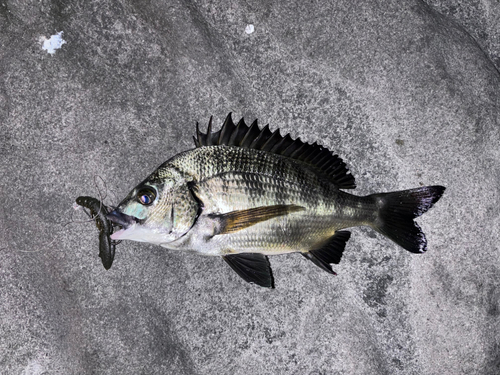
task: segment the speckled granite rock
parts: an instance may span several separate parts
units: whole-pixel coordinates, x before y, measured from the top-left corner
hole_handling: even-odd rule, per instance
[[[458,23],[473,37],[495,65],[497,69],[500,69],[500,3],[496,0],[423,0],[434,9]]]
[[[13,374],[495,374],[500,371],[499,208],[500,157],[499,142],[500,76],[476,42],[459,26],[420,1],[326,1],[273,3],[216,0],[212,2],[48,2],[7,1],[0,6],[0,174],[2,181],[0,273],[0,373]],[[221,259],[171,252],[155,246],[129,242],[120,243],[112,269],[105,271],[97,255],[97,232],[91,223],[66,224],[71,220],[84,220],[71,209],[75,196],[96,195],[94,175],[107,182],[107,204],[114,204],[164,160],[191,146],[195,121],[206,122],[211,114],[220,123],[229,111],[282,129],[310,142],[317,140],[342,155],[357,178],[359,195],[431,184],[444,184],[448,189],[439,204],[418,221],[428,236],[429,250],[425,255],[412,255],[368,229],[356,228],[334,278],[295,254],[270,258],[278,288],[272,291],[245,284]],[[52,55],[43,50],[41,40],[62,31],[65,44]],[[244,32],[251,23],[254,33]]]

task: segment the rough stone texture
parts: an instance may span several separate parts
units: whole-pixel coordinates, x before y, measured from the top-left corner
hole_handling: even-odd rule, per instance
[[[454,20],[467,30],[471,34],[499,70],[500,68],[500,4],[498,0],[426,0],[424,1],[436,10]]]
[[[500,374],[500,226],[499,71],[473,38],[454,21],[418,0],[277,2],[213,1],[42,1],[5,1],[0,4],[0,170],[1,182],[0,229],[0,374]],[[271,258],[277,289],[268,290],[245,284],[221,259],[171,252],[155,246],[129,242],[120,243],[113,267],[105,272],[97,255],[97,232],[92,223],[67,223],[85,217],[71,214],[74,197],[97,194],[93,179],[98,175],[107,183],[107,204],[116,204],[132,187],[166,159],[191,146],[195,120],[205,122],[211,114],[220,123],[229,110],[252,121],[255,117],[311,142],[317,140],[341,154],[357,178],[359,195],[439,183],[449,188],[437,206],[419,220],[428,237],[430,250],[424,256],[411,255],[367,228],[356,228],[335,278],[295,254]],[[42,50],[40,40],[62,30],[66,43],[53,56]],[[498,14],[498,2],[488,1],[491,14]],[[244,33],[248,23],[256,26],[253,34]]]

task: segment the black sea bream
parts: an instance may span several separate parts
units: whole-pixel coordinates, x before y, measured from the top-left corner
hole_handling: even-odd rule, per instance
[[[278,130],[272,133],[267,126],[260,130],[256,121],[249,127],[241,119],[236,126],[228,115],[221,129],[212,133],[210,121],[206,135],[198,130],[194,139],[196,148],[179,154],[167,161],[136,187],[129,194],[107,217],[113,224],[122,228],[110,236],[114,240],[132,240],[157,244],[169,249],[191,251],[205,255],[220,256],[246,281],[267,287],[273,287],[272,273],[267,256],[294,252],[298,252],[326,271],[335,274],[330,265],[339,263],[350,234],[345,228],[368,225],[410,252],[423,253],[427,249],[425,235],[414,221],[437,202],[446,188],[440,186],[430,186],[396,192],[374,194],[362,197],[349,194],[342,190],[355,188],[355,180],[339,157],[320,145],[303,143],[300,139],[293,140],[289,135],[281,136]]]

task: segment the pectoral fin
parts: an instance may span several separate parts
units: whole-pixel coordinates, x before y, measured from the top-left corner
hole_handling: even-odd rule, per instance
[[[235,272],[247,282],[256,284],[263,287],[274,288],[274,282],[270,265],[267,256],[257,253],[242,253],[240,254],[235,254],[223,256],[223,258]]]
[[[332,237],[328,239],[326,243],[319,248],[302,254],[305,257],[310,260],[319,267],[328,272],[335,275],[336,274],[333,270],[330,264],[338,264],[340,261],[347,242],[352,234],[348,231],[337,231]]]
[[[243,210],[234,211],[219,215],[211,215],[214,217],[218,218],[220,225],[216,234],[223,234],[232,233],[247,228],[260,222],[306,209],[304,207],[295,205],[275,205],[273,206],[264,206]]]

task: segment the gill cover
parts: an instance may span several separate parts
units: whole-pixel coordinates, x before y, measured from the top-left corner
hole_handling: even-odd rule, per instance
[[[108,219],[123,228],[112,235],[112,239],[117,240],[125,239],[158,244],[163,244],[171,242],[186,234],[195,222],[201,205],[194,197],[186,181],[173,170],[165,166],[161,171],[161,180],[158,171],[154,173],[130,192],[128,196],[122,201],[116,209],[108,215]]]

